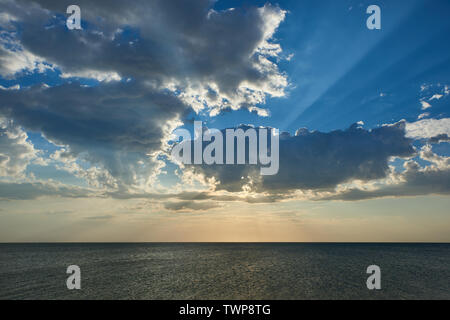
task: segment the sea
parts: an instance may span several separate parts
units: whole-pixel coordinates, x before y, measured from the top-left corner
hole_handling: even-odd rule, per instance
[[[253,300],[304,299],[450,299],[450,244],[370,243],[33,243],[23,244],[0,244],[0,299],[189,299],[210,300],[249,299]],[[368,278],[367,268],[374,264],[380,268],[380,289],[369,290],[366,283]],[[71,275],[66,273],[69,265],[77,265],[80,269],[80,289],[68,290],[66,282]]]

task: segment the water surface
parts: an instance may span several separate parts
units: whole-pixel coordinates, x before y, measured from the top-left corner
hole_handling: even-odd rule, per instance
[[[450,299],[450,244],[348,244],[230,243],[226,244],[190,243],[165,244],[157,243],[110,243],[106,244],[0,244],[0,299]],[[371,291],[366,288],[366,267],[373,264],[380,266],[382,290]],[[67,290],[66,285],[66,267],[73,264],[81,266],[81,290]]]

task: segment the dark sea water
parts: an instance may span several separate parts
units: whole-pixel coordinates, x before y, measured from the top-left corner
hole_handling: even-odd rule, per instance
[[[143,244],[0,244],[0,299],[450,299],[450,244],[224,244]],[[74,264],[81,267],[81,290],[68,290],[66,286],[66,267]],[[368,290],[366,286],[366,268],[374,263],[381,268],[381,290]]]

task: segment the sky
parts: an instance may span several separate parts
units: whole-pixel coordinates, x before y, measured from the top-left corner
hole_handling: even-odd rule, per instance
[[[142,0],[128,1],[0,0],[0,242],[120,242],[124,241],[317,242],[450,242],[450,108],[450,1],[444,0],[355,1],[351,0],[222,1]],[[175,142],[174,130],[182,128],[192,131],[194,121],[202,121],[207,128],[279,128],[279,173],[262,177],[253,165],[182,165],[169,157]],[[68,29],[66,7],[77,4],[81,13],[81,29]],[[381,29],[368,29],[366,23],[369,5],[380,6]]]

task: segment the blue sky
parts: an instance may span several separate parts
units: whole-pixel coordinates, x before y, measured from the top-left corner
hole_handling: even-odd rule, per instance
[[[227,114],[222,121],[227,125],[234,126],[237,117],[244,122],[256,122],[266,125],[272,125],[286,131],[294,132],[299,127],[303,126],[316,130],[327,131],[346,128],[353,123],[362,120],[369,128],[385,123],[391,123],[403,119],[414,121],[421,112],[421,105],[417,102],[421,97],[420,88],[422,84],[448,83],[450,63],[449,44],[446,40],[450,29],[450,22],[447,18],[449,4],[444,1],[381,1],[377,2],[382,8],[382,30],[368,30],[365,26],[365,21],[368,16],[364,11],[372,2],[366,1],[282,1],[277,3],[289,12],[285,20],[276,34],[286,54],[294,54],[293,58],[280,64],[281,68],[288,74],[293,87],[288,90],[288,98],[272,99],[266,104],[272,113],[270,119],[264,119],[241,112],[239,115]],[[430,110],[431,116],[443,118],[448,116],[448,108],[440,105]]]
[[[67,228],[69,236],[54,236],[56,240],[83,240],[68,223],[84,225],[84,219],[104,221],[105,232],[97,239],[116,240],[118,230],[129,229],[130,218],[142,214],[155,232],[177,216],[173,230],[184,230],[193,223],[188,217],[202,220],[199,229],[215,226],[242,210],[243,219],[225,225],[220,240],[248,239],[241,235],[230,235],[235,227],[246,235],[247,215],[256,210],[268,211],[261,217],[249,217],[267,228],[274,218],[282,229],[292,220],[311,223],[310,231],[291,229],[288,239],[296,241],[321,240],[380,240],[378,236],[365,237],[351,231],[359,222],[362,229],[390,223],[398,227],[386,236],[392,240],[414,241],[418,226],[428,218],[414,212],[416,225],[401,227],[411,210],[408,200],[437,207],[430,228],[416,239],[445,241],[450,221],[443,211],[449,202],[450,152],[449,146],[450,26],[450,4],[447,0],[419,1],[281,1],[275,2],[202,0],[195,2],[137,1],[133,8],[119,0],[92,3],[80,0],[82,30],[69,30],[66,26],[66,1],[4,1],[0,6],[0,201],[6,207],[0,214],[6,234],[2,241],[42,238],[26,234],[32,221],[46,221],[48,212],[66,212],[63,208],[69,205],[74,213],[52,223]],[[254,176],[250,167],[181,167],[169,160],[168,153],[172,130],[183,127],[192,129],[192,120],[202,120],[207,126],[222,130],[245,124],[275,128],[289,133],[281,142],[279,175],[261,178]],[[381,30],[368,30],[366,8],[373,3],[381,7]],[[267,237],[257,237],[249,240],[285,240],[278,231],[268,231]],[[389,219],[384,212],[393,200],[396,210]],[[195,239],[196,232],[185,232],[185,240]],[[345,219],[345,211],[354,212],[357,205],[359,213]],[[25,218],[31,207],[38,211],[32,218]],[[215,240],[214,233],[207,233],[203,240]],[[298,128],[308,128],[303,135],[295,135]],[[363,211],[372,212],[369,223]],[[328,227],[332,236],[323,236]]]

